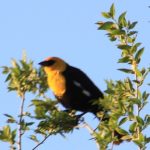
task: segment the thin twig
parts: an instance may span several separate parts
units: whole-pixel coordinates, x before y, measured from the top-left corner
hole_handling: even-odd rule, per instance
[[[133,64],[132,65],[133,65],[133,70],[135,74],[135,80],[138,81],[138,77],[136,71],[135,70],[137,66],[137,64],[136,61],[133,61]],[[135,83],[135,90],[137,90],[135,91],[135,98],[138,99],[139,97],[138,97],[138,90],[139,90],[139,86],[138,83]],[[137,114],[135,115],[140,116],[140,109],[139,106],[137,105],[137,108],[135,107],[135,110],[137,110]],[[140,128],[138,126],[136,130],[137,131],[137,137],[139,139],[139,135],[140,135]],[[135,105],[136,106],[136,105]]]
[[[15,148],[12,144],[10,147],[10,150],[16,150],[16,146]]]
[[[19,128],[18,131],[19,129],[18,136],[18,150],[21,150],[22,148],[22,134],[23,136],[22,129],[22,122],[23,118],[24,104],[25,100],[25,96],[23,93],[22,97],[21,101],[22,99],[21,104],[20,111],[20,115],[19,124],[18,122],[19,127],[17,128]]]
[[[94,128],[93,130],[92,127],[88,124],[85,122],[82,123],[84,124],[80,127],[86,128],[89,132],[91,135],[92,136],[95,138],[94,134],[93,136],[94,132]],[[100,147],[97,141],[95,140],[97,148],[99,149],[97,150],[100,150]]]
[[[51,134],[50,134],[46,136],[44,136],[46,137],[31,150],[34,150],[44,143],[49,137]]]

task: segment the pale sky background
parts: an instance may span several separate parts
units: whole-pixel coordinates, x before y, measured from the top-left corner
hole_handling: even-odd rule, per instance
[[[142,65],[146,67],[150,65],[150,37],[149,39],[150,31],[149,27],[150,25],[150,9],[147,7],[150,5],[150,1],[146,0],[109,0],[105,1],[99,0],[96,1],[86,0],[22,0],[0,0],[0,53],[1,51],[0,60],[0,66],[6,65],[10,66],[10,58],[21,59],[23,49],[26,50],[28,58],[34,61],[35,67],[40,67],[36,64],[48,56],[57,56],[62,58],[72,65],[79,67],[86,72],[103,92],[106,88],[105,79],[110,79],[117,80],[122,79],[127,76],[116,70],[118,68],[122,66],[122,65],[116,63],[120,55],[119,50],[115,48],[115,43],[111,43],[106,36],[104,32],[97,30],[96,22],[102,20],[101,13],[103,11],[108,11],[112,3],[115,3],[117,14],[127,11],[127,17],[133,21],[137,21],[139,22],[136,29],[139,31],[138,40],[143,43],[145,50],[143,57]],[[89,140],[91,137],[85,128],[84,129],[76,130],[72,133],[67,135],[65,140],[59,135],[50,137],[38,150],[84,150],[97,150],[94,141]],[[2,115],[6,113],[16,115],[19,111],[19,105],[20,101],[15,92],[7,93],[7,85],[4,81],[6,77],[0,73],[0,97],[1,101],[0,110],[0,129],[5,123],[6,118]],[[114,146],[114,150],[137,150],[137,147],[133,144],[124,142],[121,146]],[[24,135],[23,150],[31,150],[35,145],[32,141],[28,140],[28,135]],[[93,115],[87,114],[86,118],[91,125],[95,124],[96,120],[93,120]],[[0,150],[10,150],[7,144],[0,141]],[[32,94],[27,97],[26,105],[30,105],[30,100],[35,97]],[[148,105],[143,113],[143,115],[149,112],[150,105]],[[150,143],[147,149],[150,149]],[[146,133],[150,133],[149,129]],[[146,86],[143,88],[150,88]],[[150,83],[150,80],[146,81]]]

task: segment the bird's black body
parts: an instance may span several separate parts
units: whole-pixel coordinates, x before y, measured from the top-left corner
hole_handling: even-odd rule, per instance
[[[95,114],[102,109],[100,108],[99,108],[97,104],[94,104],[95,100],[98,100],[99,98],[103,98],[103,94],[89,78],[86,74],[79,69],[68,65],[65,71],[63,73],[64,78],[65,76],[66,82],[66,91],[62,97],[57,97],[64,107],[84,112],[91,112]]]
[[[46,73],[47,74],[48,84],[50,88],[53,92],[55,96],[63,106],[67,109],[73,109],[77,111],[81,111],[83,112],[80,116],[85,113],[90,112],[96,115],[97,117],[97,112],[102,111],[105,115],[106,111],[107,110],[104,110],[102,106],[100,107],[96,102],[99,98],[103,99],[104,98],[103,94],[91,80],[84,72],[77,68],[71,66],[61,59],[57,57],[48,57],[47,59],[39,63],[39,64],[43,66]],[[120,134],[115,130],[114,132],[114,136],[115,136],[120,140],[118,141],[119,145],[122,141],[121,139],[122,135]],[[108,121],[110,116],[106,117],[104,116],[103,120],[104,119]]]

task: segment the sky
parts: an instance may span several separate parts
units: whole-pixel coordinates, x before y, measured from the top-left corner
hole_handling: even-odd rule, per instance
[[[105,32],[97,30],[96,22],[104,20],[101,15],[101,11],[108,11],[112,3],[115,4],[118,16],[122,12],[127,11],[127,18],[133,21],[138,21],[137,29],[139,33],[138,36],[138,40],[143,43],[145,50],[141,64],[147,68],[150,64],[150,50],[149,28],[150,22],[150,9],[147,7],[150,5],[150,1],[144,0],[109,0],[105,1],[77,0],[42,0],[44,1],[38,0],[0,0],[0,53],[1,51],[0,60],[0,66],[10,66],[11,59],[14,58],[18,60],[22,58],[22,51],[25,50],[29,59],[33,60],[36,67],[39,67],[37,63],[49,56],[54,56],[61,57],[70,64],[79,68],[86,72],[90,77],[103,92],[106,88],[105,80],[110,79],[117,80],[122,79],[127,76],[116,70],[122,65],[116,63],[120,55],[120,51],[116,48],[115,44],[110,42],[105,34]],[[76,130],[72,133],[67,135],[65,139],[58,135],[50,137],[38,150],[61,150],[59,149],[68,150],[79,150],[83,149],[90,150],[95,150],[97,149],[94,141],[90,140],[91,136],[86,129],[79,129],[81,130]],[[0,91],[0,97],[1,101],[0,110],[0,129],[5,123],[6,118],[2,115],[6,113],[16,115],[19,111],[19,106],[20,102],[15,92],[7,92],[7,83],[5,83],[5,77],[0,69],[0,82],[1,86]],[[119,146],[115,146],[114,150],[123,150],[130,149],[135,150],[138,148],[133,144],[125,142]],[[23,149],[31,149],[34,147],[34,143],[28,140],[28,136],[25,134],[23,145]],[[9,150],[9,146],[7,144],[0,141],[0,149],[5,150]],[[87,114],[86,119],[93,126],[95,122],[90,114]],[[26,103],[29,104],[33,96],[29,95]],[[149,113],[149,104],[144,113]]]

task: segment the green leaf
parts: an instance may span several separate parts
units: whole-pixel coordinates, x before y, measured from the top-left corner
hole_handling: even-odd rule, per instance
[[[8,75],[5,80],[6,83],[8,81],[11,80],[12,77],[11,73],[9,74]]]
[[[12,131],[11,135],[12,137],[11,138],[12,142],[10,143],[14,144],[15,142],[16,135],[17,133],[17,129],[16,129]]]
[[[13,139],[15,136],[15,130],[11,132],[11,130],[10,126],[6,125],[8,126],[4,126],[2,130],[0,130],[0,140],[1,140],[5,142],[13,143],[14,141],[14,139]]]
[[[144,120],[145,122],[145,126],[146,126],[150,125],[150,115],[146,115]]]
[[[22,61],[27,62],[27,58],[26,51],[24,49],[23,51],[22,54],[23,52],[22,57]]]
[[[138,33],[137,31],[131,31],[126,35],[130,36],[134,35]]]
[[[126,136],[122,136],[121,139],[122,140],[126,141],[130,141],[132,138],[132,136],[130,135],[124,135]]]
[[[134,83],[140,84],[140,81],[138,80],[133,80]]]
[[[109,21],[107,22],[106,22],[99,27],[100,30],[106,30],[111,29],[111,28],[114,24],[114,23]]]
[[[4,134],[6,137],[9,137],[11,131],[9,126],[6,126],[3,128]]]
[[[119,49],[124,50],[128,50],[128,52],[131,48],[131,46],[129,45],[125,45],[121,44],[117,46]]]
[[[139,50],[138,51],[135,56],[136,63],[137,61],[139,64],[139,60],[140,60],[142,55],[144,51],[144,48],[142,48]]]
[[[6,66],[5,66],[0,67],[4,70],[3,71],[2,73],[4,74],[8,74],[10,70],[10,68]]]
[[[106,90],[105,89],[105,93],[110,94],[111,94],[111,95],[115,93],[115,91],[109,88]]]
[[[110,14],[106,12],[103,12],[101,13],[103,17],[107,19],[111,18]]]
[[[32,100],[33,105],[34,105],[38,106],[43,105],[44,102],[42,100],[38,100],[34,99],[35,100]]]
[[[108,35],[110,40],[111,42],[112,40],[112,42],[117,40],[117,38],[109,33]]]
[[[142,75],[144,75],[146,71],[146,68],[143,67],[141,70]]]
[[[126,12],[124,12],[119,16],[118,20],[119,24],[122,20],[123,19],[124,19],[126,15]]]
[[[128,117],[125,117],[121,119],[119,123],[119,127],[120,126],[126,122],[127,120],[128,122]]]
[[[139,71],[141,70],[138,70],[137,66],[134,70],[138,78],[142,78],[143,77],[141,72]]]
[[[137,51],[138,47],[142,44],[140,43],[136,43],[133,47],[132,45],[131,52],[133,54]]]
[[[8,114],[4,114],[5,116],[9,118],[13,118],[14,117]]]
[[[115,7],[113,3],[110,8],[110,15],[114,20],[115,12]]]
[[[146,91],[144,91],[142,95],[143,100],[146,101],[148,98],[150,94],[150,93],[146,93]]]
[[[17,123],[17,121],[15,119],[11,118],[7,120],[7,123]]]
[[[26,126],[30,126],[34,124],[36,122],[30,122],[26,123]]]
[[[130,24],[128,28],[131,29],[133,29],[136,25],[138,22],[132,22],[134,23]]]
[[[41,119],[46,117],[46,112],[48,111],[44,108],[46,107],[41,106],[43,107],[36,107],[35,111],[36,117],[37,119]]]
[[[125,33],[125,31],[123,30],[117,29],[112,30],[110,31],[111,35],[116,35],[114,36],[120,35],[124,35]]]
[[[125,27],[127,26],[127,23],[125,18],[126,14],[126,12],[123,13],[119,16],[118,21],[119,25]]]
[[[3,114],[7,117],[8,117],[7,123],[16,123],[17,122],[14,118],[14,117],[8,114]]]
[[[142,68],[141,72],[143,76],[143,79],[145,79],[150,72],[150,68],[145,69],[145,73],[144,71],[144,68]]]
[[[133,70],[129,69],[120,68],[122,69],[118,69],[118,70],[123,72],[126,73],[134,74]]]
[[[145,137],[141,132],[138,137],[138,138],[133,139],[133,142],[140,147],[141,150],[147,150],[143,147],[145,147],[145,143],[144,145],[145,139]]]
[[[146,137],[145,139],[146,143],[150,143],[150,137]]]
[[[129,128],[129,130],[132,134],[133,133],[135,132],[137,127],[137,123],[135,122],[131,124]]]
[[[130,37],[127,37],[127,42],[129,43],[133,43],[134,42],[134,38]]]
[[[115,129],[119,134],[124,135],[128,135],[128,132],[127,131],[123,129],[118,127],[118,128]]]
[[[26,63],[25,61],[21,60],[20,63],[22,66],[22,70],[24,70],[28,71],[26,70],[30,71],[30,67],[31,68],[33,67],[29,65],[31,64]]]
[[[125,56],[127,57],[124,57],[118,60],[118,63],[126,63],[131,61],[130,57],[129,56]]]
[[[132,101],[129,103],[133,104],[137,104],[140,108],[141,104],[141,100],[136,98],[131,98],[130,100]]]
[[[133,85],[130,79],[128,77],[127,79],[130,89],[130,91],[134,91]]]
[[[136,119],[139,125],[142,126],[144,125],[144,122],[142,118],[138,116],[136,116]]]
[[[31,135],[29,138],[33,141],[37,143],[39,143],[39,141],[35,135]]]

